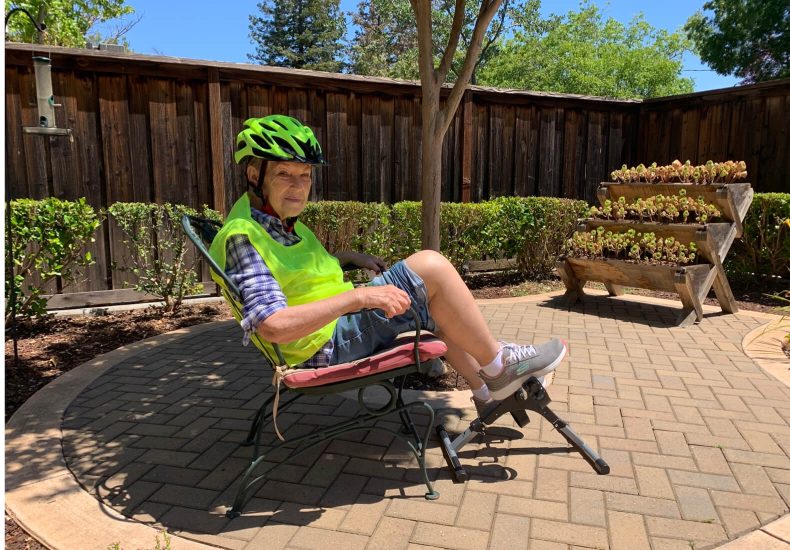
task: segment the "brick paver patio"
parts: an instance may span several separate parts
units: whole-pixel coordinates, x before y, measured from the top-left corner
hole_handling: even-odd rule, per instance
[[[452,484],[435,440],[430,444],[429,468],[442,497],[425,502],[419,471],[402,443],[378,432],[352,434],[303,455],[272,472],[238,519],[224,518],[251,449],[239,446],[252,416],[270,390],[270,373],[262,368],[256,349],[240,347],[241,334],[234,322],[214,323],[213,328],[140,349],[86,386],[67,409],[62,423],[63,455],[72,474],[85,489],[126,516],[161,527],[180,536],[225,549],[344,548],[560,549],[585,548],[669,550],[714,547],[784,515],[790,503],[790,389],[761,370],[740,348],[745,334],[767,321],[748,315],[708,314],[701,324],[683,329],[673,327],[676,309],[635,301],[594,296],[568,311],[556,298],[479,302],[496,337],[526,343],[563,335],[571,344],[570,358],[561,367],[550,390],[554,408],[613,467],[610,476],[597,476],[544,420],[534,414],[521,439],[505,440],[494,436],[464,448],[460,456],[473,477],[466,485]],[[357,408],[355,400],[336,396],[301,400],[278,418],[287,439],[330,417],[348,416]],[[448,407],[440,416],[451,431],[464,429],[474,410]]]

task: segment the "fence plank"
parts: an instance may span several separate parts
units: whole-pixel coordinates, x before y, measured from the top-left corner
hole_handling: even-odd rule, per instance
[[[129,99],[127,95],[127,80],[125,76],[98,76],[99,105],[99,117],[101,122],[102,142],[102,152],[104,164],[104,180],[112,184],[107,186],[108,202],[134,202],[132,179],[131,160],[131,153],[129,144],[130,132],[129,107]]]
[[[488,152],[488,140],[489,112],[487,104],[477,104],[474,108],[473,124],[474,126],[474,143],[473,150],[478,154],[473,154],[473,170],[474,178],[472,182],[472,200],[476,202],[481,200],[487,197],[489,189],[487,166],[485,155],[481,154],[482,151]]]
[[[230,204],[226,202],[225,179],[225,166],[227,165],[223,140],[223,122],[222,91],[217,69],[208,69],[208,116],[209,120],[213,192],[213,208],[223,216],[227,214]],[[232,145],[235,147],[235,140]]]
[[[74,163],[63,169],[72,170],[75,164],[77,177],[63,178],[63,192],[68,199],[86,197],[89,204],[98,209],[107,202],[101,146],[101,124],[96,107],[98,100],[98,88],[95,76],[89,74],[84,76],[64,75],[63,82],[64,89],[74,92],[74,97],[63,97],[64,107],[70,109],[66,115],[71,125],[75,140]],[[82,291],[105,290],[109,288],[108,233],[103,226],[95,233],[96,241],[85,246],[84,251],[90,251],[96,263],[84,269],[84,276],[76,283],[64,290],[71,291]],[[66,147],[65,138],[58,138],[64,141],[60,144]]]
[[[29,197],[26,175],[26,161],[22,131],[23,123],[22,118],[20,84],[21,80],[18,73],[20,69],[6,66],[6,79],[5,145],[6,155],[5,159],[6,173],[6,196],[13,199]]]
[[[328,177],[330,181],[336,182],[328,191],[328,200],[351,200],[351,182],[348,177],[341,178],[345,168],[349,164],[346,131],[348,124],[348,95],[329,93],[327,97],[327,141],[329,150],[328,154],[329,162]]]
[[[393,149],[395,141],[394,134],[395,108],[395,101],[393,97],[389,96],[384,96],[380,98],[379,108],[380,124],[380,137],[379,148],[380,152],[379,165],[379,195],[382,202],[390,203],[393,202],[393,172],[394,158]]]
[[[149,116],[149,80],[144,77],[136,77],[130,76],[127,81],[129,102],[129,144],[132,174],[132,194],[134,202],[150,202],[153,198],[153,188],[151,156],[151,146]]]
[[[568,110],[565,115],[564,139],[562,179],[562,196],[568,198],[576,198],[583,187],[584,175],[585,147],[584,143],[586,126],[586,119],[583,114],[576,110]]]
[[[325,160],[327,153],[326,130],[327,126],[326,107],[326,103],[324,95],[316,90],[310,89],[309,102],[310,107],[309,114],[308,123],[313,130],[323,150]],[[325,193],[327,170],[325,167],[317,167],[314,171],[313,187],[311,197],[315,200],[323,200],[326,198]]]
[[[604,167],[605,150],[604,135],[604,114],[598,111],[588,112],[587,132],[586,170],[587,170],[586,186],[584,191],[584,195],[579,197],[589,203],[594,203],[595,193],[599,182],[608,180],[608,175]]]
[[[515,160],[514,170],[515,188],[514,192],[518,196],[531,196],[537,194],[537,169],[539,158],[539,132],[540,128],[538,110],[533,106],[528,107],[520,107],[516,108],[515,137],[516,144],[514,152]]]
[[[149,104],[151,141],[154,193],[155,202],[160,204],[166,202],[177,202],[179,194],[175,188],[174,183],[178,179],[177,168],[178,159],[183,153],[177,143],[177,115],[175,85],[172,80],[157,79],[150,82],[151,88],[151,96]]]
[[[380,98],[373,96],[363,96],[361,99],[362,103],[361,122],[361,178],[362,182],[361,199],[365,202],[382,202],[380,181],[381,135]]]
[[[561,144],[562,130],[564,123],[564,113],[562,109],[552,108],[541,108],[540,113],[540,137],[537,191],[539,196],[557,196],[559,192],[561,172],[562,150],[557,144]]]
[[[195,104],[192,85],[182,81],[175,84],[176,133],[175,137],[176,147],[175,157],[171,161],[175,166],[175,179],[168,183],[168,192],[169,202],[195,207],[199,205],[197,185],[198,162],[196,157]]]
[[[413,119],[412,110],[412,101],[408,98],[397,97],[394,102],[394,159],[393,202],[406,200],[408,183],[412,176],[411,165],[415,162],[416,152],[410,149],[410,136]]]
[[[246,118],[261,118],[272,114],[271,107],[270,90],[268,87],[259,85],[250,85],[246,87],[248,112],[246,114]]]
[[[699,109],[692,108],[683,110],[682,123],[682,133],[681,138],[680,153],[677,159],[683,162],[690,160],[695,163],[699,162],[699,135],[700,113]]]
[[[193,125],[194,137],[195,178],[197,205],[211,205],[213,198],[213,189],[211,175],[211,151],[209,127],[208,98],[208,89],[203,86],[194,86],[192,125]]]

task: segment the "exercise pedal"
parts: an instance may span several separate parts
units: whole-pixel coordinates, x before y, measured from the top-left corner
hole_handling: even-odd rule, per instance
[[[524,428],[529,422],[528,410],[535,412],[544,417],[593,468],[600,475],[608,474],[610,469],[607,463],[576,434],[567,423],[557,416],[548,406],[551,401],[547,391],[536,377],[530,377],[519,389],[506,399],[496,403],[492,403],[490,407],[484,410],[481,416],[472,421],[469,428],[451,439],[447,431],[441,425],[436,428],[443,454],[454,480],[459,483],[467,481],[469,477],[468,473],[462,465],[458,453],[462,448],[477,436],[485,434],[486,427],[491,425],[500,417],[509,413],[519,427]]]

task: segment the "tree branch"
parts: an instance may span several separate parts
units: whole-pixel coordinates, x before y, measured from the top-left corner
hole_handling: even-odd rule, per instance
[[[444,83],[451,67],[452,63],[458,43],[460,34],[464,24],[465,10],[465,0],[456,0],[455,5],[455,10],[449,39],[447,47],[444,52],[438,71],[438,80],[440,85]]]
[[[433,86],[436,81],[436,75],[434,70],[432,53],[433,49],[432,40],[431,7],[430,0],[409,0],[416,17],[418,46],[418,64],[421,80],[425,86],[426,82]]]
[[[449,116],[450,113],[455,113],[469,81],[480,51],[483,37],[487,29],[503,0],[483,0],[478,17],[476,21],[469,47],[467,51],[462,70],[456,83],[452,90],[443,110],[443,115],[441,127],[437,129],[442,136],[446,132],[453,117]]]

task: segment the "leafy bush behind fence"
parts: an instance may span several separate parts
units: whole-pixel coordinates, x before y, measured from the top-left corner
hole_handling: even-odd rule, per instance
[[[790,278],[790,193],[757,193],[743,222],[744,230],[742,238],[736,239],[725,262],[725,269],[737,277],[750,277],[754,274],[764,276],[769,275]]]
[[[100,225],[103,213],[95,211],[83,198],[76,201],[65,201],[55,198],[48,198],[43,200],[19,199],[11,201],[7,211],[5,259],[6,272],[5,287],[5,319],[7,326],[14,312],[25,318],[46,313],[46,300],[42,295],[47,284],[59,278],[63,289],[75,282],[80,275],[80,268],[94,263],[90,253],[84,250],[85,245],[95,240],[94,233]]]
[[[204,206],[200,213],[194,209],[183,205],[117,202],[109,208],[109,214],[115,221],[123,234],[122,241],[128,253],[122,266],[115,264],[111,267],[115,270],[132,272],[137,280],[131,285],[135,290],[161,297],[165,304],[164,312],[176,312],[180,307],[184,297],[199,290],[198,276],[195,270],[196,257],[187,245],[188,240],[181,226],[181,219],[185,214],[221,220],[218,213]]]

